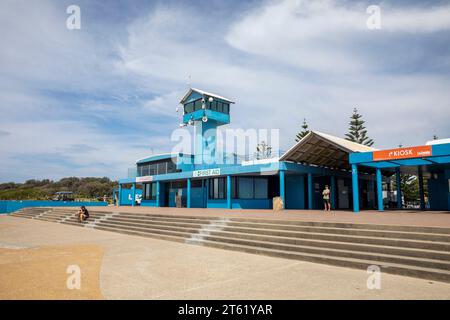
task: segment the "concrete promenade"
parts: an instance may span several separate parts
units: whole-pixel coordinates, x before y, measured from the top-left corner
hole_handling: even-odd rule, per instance
[[[108,299],[450,299],[450,284],[382,273],[380,289],[369,290],[366,285],[368,276],[365,271],[225,250],[120,234],[41,221],[5,216],[0,216],[0,268],[2,276],[0,290],[0,299],[26,298],[65,299],[78,299],[82,297],[93,299],[103,298]],[[220,210],[128,208],[123,206],[120,210],[131,210],[146,213],[179,214],[186,211],[191,215],[199,213],[210,215],[235,214]],[[80,264],[83,294],[67,289],[65,279],[68,275],[64,266],[68,264]],[[321,212],[295,213],[291,212],[271,213],[245,212],[253,217],[265,216],[275,218],[286,215],[288,219],[327,219],[327,214]],[[431,218],[425,220],[433,226],[449,215],[424,213]],[[333,214],[334,219],[348,220],[353,213],[341,212]],[[398,220],[403,213],[383,213],[391,223]],[[25,259],[20,250],[40,250],[41,254],[36,254]],[[419,223],[420,217],[415,214],[407,214],[408,224]],[[364,212],[359,215],[367,224],[374,220],[369,215],[377,212]],[[21,281],[25,274],[30,281]],[[62,268],[48,268],[57,264]],[[118,210],[111,206],[108,210]],[[47,281],[36,282],[40,278]],[[17,255],[10,252],[17,251]]]

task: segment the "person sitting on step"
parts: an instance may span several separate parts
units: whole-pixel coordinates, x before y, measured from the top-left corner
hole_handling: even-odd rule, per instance
[[[78,220],[81,224],[82,221],[86,221],[89,217],[89,213],[85,206],[81,206],[77,214]]]

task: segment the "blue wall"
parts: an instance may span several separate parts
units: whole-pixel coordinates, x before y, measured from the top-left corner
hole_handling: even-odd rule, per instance
[[[0,200],[0,213],[10,213],[26,207],[68,207],[91,206],[107,206],[107,202],[88,202],[66,201],[49,201],[29,200],[25,200],[21,201],[17,200]]]
[[[120,205],[132,205],[132,189],[130,188],[122,188],[121,193]],[[141,195],[142,197],[142,189],[136,189],[135,195]]]
[[[141,202],[141,206],[143,206],[156,207],[157,205],[157,204],[156,200],[142,200]]]
[[[286,175],[286,203],[285,205],[286,209],[306,209],[305,198],[305,175]]]
[[[232,199],[232,209],[268,209],[272,208],[272,199]],[[208,199],[207,208],[227,208],[227,199]]]
[[[428,191],[430,206],[430,210],[450,210],[450,201],[449,184],[448,179],[450,179],[450,170],[444,170],[437,174],[437,179],[433,178],[428,180]]]

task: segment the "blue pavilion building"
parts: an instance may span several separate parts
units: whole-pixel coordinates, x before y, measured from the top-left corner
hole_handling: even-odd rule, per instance
[[[353,209],[356,213],[361,209],[375,209],[382,210],[386,207],[402,207],[402,195],[399,181],[401,172],[417,172],[420,182],[421,209],[450,210],[450,141],[428,146],[429,154],[414,154],[409,158],[377,158],[378,153],[383,151],[313,130],[287,151],[272,158],[244,160],[235,155],[217,153],[217,127],[229,124],[233,100],[191,87],[180,101],[183,108],[182,126],[191,125],[195,127],[194,152],[189,154],[175,153],[153,155],[137,161],[134,169],[128,178],[120,179],[117,195],[118,205],[167,207],[249,209],[272,209],[273,197],[280,197],[285,209],[323,209],[322,192],[326,184],[331,188],[330,202],[333,209]],[[393,179],[397,182],[396,190],[389,190]],[[424,179],[427,180],[428,200],[425,196]],[[396,193],[394,199],[389,199],[390,192]]]

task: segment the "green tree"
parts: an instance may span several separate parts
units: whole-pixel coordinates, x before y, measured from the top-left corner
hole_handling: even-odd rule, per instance
[[[358,113],[357,108],[354,108],[353,113],[350,118],[349,128],[349,132],[345,135],[347,140],[368,146],[372,146],[375,142],[367,136],[367,131],[364,125],[365,121],[362,119],[362,115]]]
[[[11,182],[0,184],[0,199],[9,200],[21,200],[30,199],[39,200],[52,198],[56,191],[73,191],[76,197],[93,198],[99,198],[112,193],[113,188],[117,187],[117,181],[111,181],[108,177],[99,178],[89,177],[85,178],[69,177],[55,182],[48,179],[39,180],[33,179],[28,180],[24,183],[15,183]]]
[[[297,142],[301,140],[304,137],[310,132],[309,127],[307,123],[305,117],[303,120],[303,123],[301,127],[302,129],[302,131],[297,134],[295,140]]]

